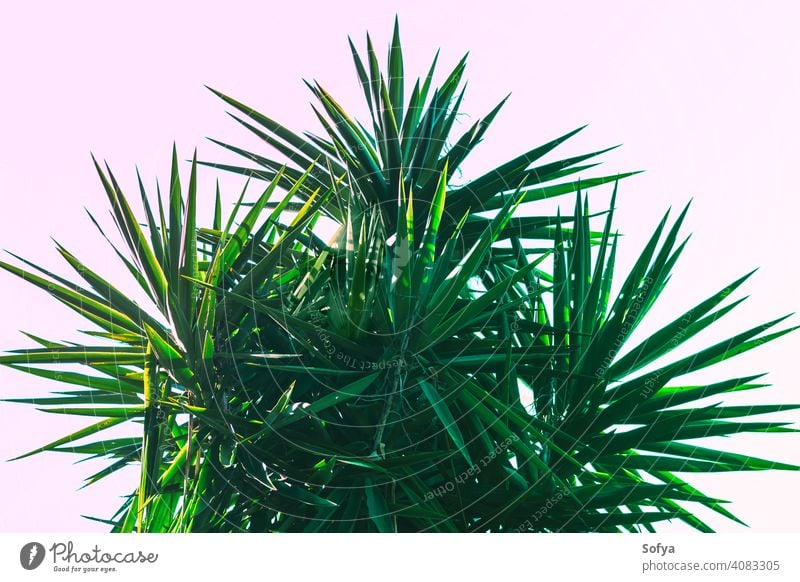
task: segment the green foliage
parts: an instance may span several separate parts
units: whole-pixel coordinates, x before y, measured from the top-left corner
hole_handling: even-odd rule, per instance
[[[141,465],[140,482],[109,522],[119,532],[298,531],[643,531],[662,520],[677,519],[705,532],[711,530],[682,502],[695,501],[736,521],[720,499],[702,494],[678,475],[697,472],[788,469],[797,467],[712,449],[692,441],[709,436],[790,431],[786,423],[751,418],[800,405],[726,406],[701,400],[762,387],[757,374],[704,385],[683,385],[680,377],[716,364],[789,332],[778,318],[677,360],[669,355],[739,304],[728,300],[748,276],[734,281],[635,346],[628,340],[661,295],[684,246],[679,233],[686,209],[673,222],[665,215],[612,298],[618,238],[612,224],[613,210],[590,215],[586,189],[621,180],[630,174],[573,179],[605,150],[547,163],[540,160],[578,130],[539,146],[463,185],[454,184],[455,172],[482,138],[505,100],[458,137],[452,134],[462,97],[465,58],[433,89],[436,59],[425,77],[415,81],[409,98],[397,25],[383,75],[369,36],[364,60],[351,42],[352,54],[371,117],[366,127],[351,118],[322,86],[310,83],[324,135],[297,134],[228,96],[214,92],[237,111],[233,117],[275,150],[263,155],[217,141],[254,164],[255,168],[193,161],[187,188],[182,187],[175,151],[167,199],[139,187],[144,216],[138,218],[110,169],[95,163],[124,247],[113,247],[151,303],[139,305],[60,245],[58,250],[84,283],[79,285],[18,258],[27,268],[0,262],[1,267],[39,287],[96,325],[91,344],[79,345],[32,337],[41,347],[9,351],[0,362],[18,370],[81,387],[49,397],[18,400],[52,413],[95,416],[104,419],[25,455],[55,450],[111,459],[107,469],[86,479],[90,484],[129,464]],[[264,194],[248,205],[241,196],[224,224],[219,191],[210,228],[198,223],[196,170],[199,162],[265,182]],[[574,211],[564,216],[532,215],[529,203],[574,193]],[[137,437],[83,441],[121,423],[136,423]],[[318,225],[324,216],[339,226],[326,241]],[[85,373],[41,367],[80,363]]]

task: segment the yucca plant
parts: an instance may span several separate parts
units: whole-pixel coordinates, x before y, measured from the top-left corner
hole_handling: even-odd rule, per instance
[[[686,242],[679,233],[686,209],[672,222],[665,216],[619,285],[613,284],[618,239],[612,221],[618,181],[630,174],[562,180],[591,168],[601,151],[547,163],[539,161],[576,130],[522,155],[465,184],[456,184],[456,171],[484,135],[503,102],[457,138],[452,132],[462,98],[463,58],[439,88],[432,89],[436,61],[406,99],[402,51],[396,22],[384,77],[369,36],[366,62],[350,44],[371,117],[365,126],[351,118],[319,84],[311,85],[324,135],[298,134],[222,93],[238,121],[273,149],[261,155],[217,141],[255,164],[249,167],[202,162],[264,183],[263,194],[245,203],[246,187],[226,218],[218,188],[211,226],[198,224],[197,160],[193,158],[187,188],[183,189],[175,151],[168,195],[148,193],[139,180],[143,215],[138,218],[110,169],[95,163],[123,244],[110,244],[149,300],[141,306],[62,246],[57,248],[82,281],[80,285],[16,256],[25,267],[2,263],[2,267],[41,288],[97,326],[86,345],[31,337],[39,345],[0,356],[0,364],[81,387],[46,398],[22,399],[51,413],[96,416],[90,426],[29,452],[58,451],[110,458],[111,465],[86,480],[90,484],[128,465],[140,465],[140,479],[115,516],[102,520],[117,532],[415,531],[653,531],[654,522],[678,519],[702,531],[712,531],[684,502],[697,502],[735,521],[722,499],[702,493],[683,479],[684,473],[798,468],[708,447],[694,439],[725,434],[792,431],[787,422],[759,421],[751,417],[798,408],[800,404],[722,405],[718,400],[733,392],[764,389],[757,374],[690,386],[681,378],[718,363],[789,332],[775,319],[679,359],[669,354],[741,303],[727,299],[748,277],[738,279],[634,346],[628,339],[661,296]],[[528,203],[573,193],[567,214],[533,215]],[[608,183],[614,190],[609,210],[591,215],[586,190]],[[131,436],[85,440],[124,422],[136,427]],[[85,367],[84,373],[62,369],[73,363]]]

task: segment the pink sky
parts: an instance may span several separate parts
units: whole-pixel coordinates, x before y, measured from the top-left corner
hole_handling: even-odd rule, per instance
[[[202,159],[221,159],[223,154],[205,136],[239,143],[249,140],[203,83],[224,91],[296,129],[317,129],[302,78],[319,80],[344,105],[360,108],[362,99],[345,38],[349,33],[361,47],[366,29],[384,47],[395,12],[399,13],[408,73],[424,74],[435,49],[442,47],[441,64],[450,66],[469,49],[468,88],[464,109],[473,117],[483,114],[510,90],[512,97],[465,171],[474,173],[585,123],[591,125],[560,153],[569,155],[624,142],[624,147],[605,156],[604,172],[647,169],[621,186],[616,224],[626,234],[619,263],[628,266],[664,210],[695,198],[685,231],[695,233],[650,327],[662,323],[757,265],[763,267],[741,293],[753,296],[702,343],[796,309],[800,264],[796,259],[798,191],[795,175],[800,152],[800,76],[798,70],[797,10],[790,1],[765,7],[743,2],[671,2],[659,11],[642,2],[459,2],[447,1],[302,3],[228,2],[129,3],[125,8],[106,2],[61,3],[33,1],[6,7],[0,25],[2,104],[0,108],[0,246],[64,273],[50,235],[111,278],[127,281],[86,218],[84,205],[109,225],[105,198],[90,163],[89,151],[108,160],[124,187],[134,190],[134,163],[150,185],[157,175],[165,180],[172,140],[186,158],[196,146]],[[80,513],[107,517],[136,483],[131,472],[76,493],[84,477],[101,466],[52,452],[12,463],[0,463],[0,531],[105,531],[105,526],[82,519]],[[797,531],[800,506],[794,501],[800,474],[756,473],[697,477],[699,488],[736,500],[730,507],[757,531]],[[74,338],[79,319],[41,292],[7,274],[0,274],[0,351],[29,345],[18,329],[56,339]],[[0,403],[0,459],[9,459],[89,422],[42,414],[30,407]],[[738,373],[768,371],[775,388],[762,399],[800,402],[795,369],[800,333],[734,360],[709,378],[728,378]],[[800,464],[799,440],[791,434],[731,440],[738,450]],[[63,387],[0,368],[0,396],[21,397]],[[215,173],[205,170],[200,185],[210,197]],[[228,200],[242,181],[227,176]],[[710,518],[722,530],[743,531],[735,525]],[[601,209],[607,196],[599,194],[592,206]]]

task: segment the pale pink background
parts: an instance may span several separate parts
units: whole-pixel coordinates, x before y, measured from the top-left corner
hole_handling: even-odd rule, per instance
[[[134,193],[134,164],[138,164],[148,184],[165,178],[173,139],[185,158],[198,146],[201,159],[223,159],[223,154],[205,136],[252,143],[202,84],[215,86],[297,129],[317,128],[301,77],[319,79],[344,105],[360,107],[362,99],[345,39],[349,33],[361,47],[365,30],[371,30],[380,48],[386,45],[395,12],[400,15],[408,72],[424,73],[435,48],[442,47],[441,64],[452,65],[468,49],[470,86],[464,108],[474,119],[511,90],[513,96],[467,168],[469,175],[587,122],[592,125],[561,152],[566,155],[624,142],[624,147],[606,156],[605,171],[648,170],[621,186],[617,224],[625,234],[619,265],[628,267],[665,208],[695,198],[686,229],[695,233],[669,287],[667,299],[652,315],[651,330],[756,265],[763,267],[742,292],[753,297],[705,339],[706,343],[797,308],[797,241],[800,77],[798,67],[797,12],[792,3],[702,2],[645,3],[641,2],[462,2],[429,0],[397,3],[367,1],[283,3],[251,2],[135,2],[123,7],[107,2],[21,2],[6,6],[0,19],[0,196],[0,246],[65,273],[48,237],[52,236],[114,280],[128,281],[85,216],[84,205],[110,226],[105,198],[90,163],[89,150],[110,162],[123,186]],[[73,464],[75,456],[50,453],[12,463],[0,463],[0,531],[104,531],[107,527],[81,518],[80,513],[107,517],[136,483],[134,473],[124,473],[76,493],[83,477],[103,466],[96,463]],[[757,531],[798,531],[800,474],[756,473],[699,477],[694,480],[703,491],[737,500],[731,507]],[[58,339],[76,338],[77,316],[11,275],[0,273],[0,350],[30,345],[19,329]],[[35,412],[31,407],[0,403],[0,458],[8,459],[90,422]],[[729,378],[739,373],[768,371],[775,388],[761,398],[799,402],[796,367],[800,333],[741,357],[705,378]],[[800,439],[793,434],[730,439],[738,450],[800,464]],[[0,396],[17,397],[68,388],[0,368]],[[214,172],[202,171],[202,192],[211,195]],[[708,520],[724,531],[748,531],[712,516]],[[224,178],[228,202],[242,181]],[[607,196],[599,192],[593,206],[601,209]]]

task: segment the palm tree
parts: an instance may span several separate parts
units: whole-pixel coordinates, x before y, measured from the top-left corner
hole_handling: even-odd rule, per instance
[[[351,118],[320,84],[310,84],[323,134],[297,134],[240,102],[215,91],[235,112],[233,117],[272,149],[262,154],[217,141],[250,162],[250,167],[192,161],[187,188],[183,188],[175,150],[168,193],[148,193],[139,179],[143,216],[138,218],[109,167],[94,162],[123,244],[115,244],[92,218],[149,300],[142,306],[62,246],[57,249],[82,281],[77,283],[16,256],[25,267],[0,263],[94,323],[88,344],[52,341],[29,334],[39,347],[10,351],[0,362],[15,369],[81,387],[46,398],[21,399],[52,413],[94,416],[103,419],[24,455],[56,450],[110,459],[110,466],[86,480],[91,484],[132,463],[140,466],[140,481],[113,517],[101,520],[117,532],[408,531],[652,531],[656,522],[678,519],[703,532],[712,530],[683,503],[693,500],[737,522],[719,497],[703,494],[678,475],[685,473],[799,468],[711,448],[694,439],[739,433],[789,432],[788,422],[760,421],[750,417],[798,408],[791,404],[727,406],[702,401],[737,391],[763,389],[759,374],[691,386],[681,377],[721,362],[790,332],[775,319],[679,359],[669,354],[741,303],[727,299],[749,276],[735,280],[635,346],[628,339],[661,295],[686,242],[679,234],[686,208],[673,221],[665,214],[619,286],[612,285],[618,241],[612,217],[619,181],[633,173],[584,178],[603,150],[552,162],[540,161],[579,129],[543,144],[461,185],[456,172],[486,132],[505,100],[457,137],[453,130],[462,97],[463,58],[438,88],[432,88],[437,59],[408,96],[397,22],[383,72],[369,36],[365,61],[349,42],[371,117],[363,124]],[[224,220],[219,187],[211,226],[197,222],[197,166],[201,163],[241,174],[265,187],[256,201],[244,202],[246,188]],[[570,213],[534,215],[537,200],[574,194]],[[608,184],[614,191],[608,211],[590,214],[586,190]],[[136,436],[83,440],[122,423],[135,423]],[[81,364],[83,374],[43,365]]]

